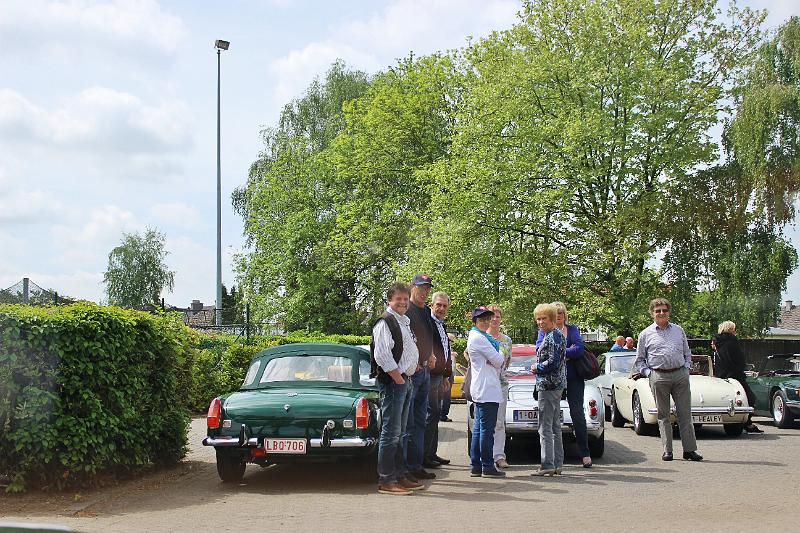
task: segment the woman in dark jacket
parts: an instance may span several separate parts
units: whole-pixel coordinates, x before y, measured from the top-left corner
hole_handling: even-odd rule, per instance
[[[746,365],[745,358],[735,334],[736,324],[731,321],[723,321],[718,328],[718,335],[714,336],[712,343],[716,345],[715,370],[716,377],[727,379],[734,379],[740,382],[744,389],[749,405],[754,407],[755,397],[746,380],[746,376],[744,372]],[[750,433],[764,433],[752,422],[751,417],[748,417],[748,423],[744,430]]]

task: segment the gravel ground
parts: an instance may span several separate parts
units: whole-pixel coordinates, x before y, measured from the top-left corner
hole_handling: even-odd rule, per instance
[[[58,523],[82,531],[190,531],[200,529],[233,529],[303,531],[322,526],[329,531],[348,531],[380,518],[380,529],[407,531],[520,531],[534,528],[545,531],[582,530],[626,531],[646,529],[680,531],[796,530],[800,512],[798,504],[800,445],[800,427],[781,431],[764,419],[757,419],[766,433],[727,438],[721,428],[704,428],[698,434],[699,451],[706,458],[701,464],[678,460],[668,463],[660,461],[660,438],[636,436],[630,428],[606,428],[606,454],[590,469],[581,468],[573,445],[567,446],[567,464],[562,478],[533,478],[528,474],[537,467],[538,453],[530,441],[516,443],[510,448],[508,477],[502,480],[470,478],[466,450],[466,408],[455,404],[451,412],[454,422],[441,424],[440,456],[452,458],[452,465],[435,470],[438,477],[425,490],[406,497],[378,495],[375,485],[349,463],[305,465],[248,466],[243,485],[223,485],[217,477],[213,450],[201,446],[205,422],[201,417],[192,421],[189,456],[181,466],[108,488],[83,493],[0,495],[0,515],[3,521]],[[680,457],[680,443],[676,441],[676,457]]]

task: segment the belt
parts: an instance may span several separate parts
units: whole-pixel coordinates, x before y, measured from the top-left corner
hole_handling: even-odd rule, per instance
[[[680,367],[669,369],[658,368],[652,369],[660,372],[669,373],[674,372],[684,368],[686,367],[681,366]]]
[[[408,377],[405,373],[401,373],[401,377],[404,379],[407,379]]]

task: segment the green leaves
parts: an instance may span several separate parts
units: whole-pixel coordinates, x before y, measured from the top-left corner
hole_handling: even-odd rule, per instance
[[[135,471],[149,465],[174,463],[184,455],[188,416],[186,391],[193,389],[194,381],[191,370],[198,338],[176,318],[83,303],[60,307],[0,306],[0,437],[0,474],[13,479],[8,491],[20,491],[29,485],[53,488],[90,484],[98,473],[113,475]]]
[[[113,249],[109,255],[107,271],[103,274],[108,298],[110,304],[126,307],[144,309],[150,306],[159,304],[161,292],[165,289],[172,290],[174,283],[174,272],[169,271],[164,261],[168,253],[164,248],[165,235],[149,227],[142,236],[137,233],[123,234],[123,242]]]
[[[245,193],[236,197],[252,248],[238,262],[242,286],[256,314],[288,328],[359,333],[382,306],[383,289],[391,282],[426,270],[452,298],[451,318],[479,303],[501,302],[509,326],[528,326],[536,302],[565,300],[576,323],[632,334],[649,322],[646,303],[655,296],[669,296],[698,325],[724,309],[697,311],[696,293],[717,283],[742,296],[740,307],[759,299],[757,316],[747,319],[753,332],[763,330],[777,291],[793,267],[793,248],[780,240],[781,225],[792,218],[791,197],[797,189],[797,106],[798,23],[793,19],[764,50],[743,91],[736,87],[757,49],[763,15],[733,6],[725,16],[713,0],[541,0],[524,2],[517,24],[451,53],[405,58],[370,79],[334,65],[323,83],[315,82],[304,97],[288,105],[277,128],[268,132],[264,154],[254,164]],[[726,274],[726,264],[741,262],[713,232],[716,213],[697,199],[720,201],[727,186],[735,197],[724,222],[760,279],[775,278],[775,283],[745,284],[743,276]],[[745,172],[723,172],[729,185],[710,175],[720,156],[712,132],[734,113],[733,102],[740,105],[724,142],[735,147]],[[762,231],[772,234],[775,253],[756,255],[747,250],[761,248]],[[754,217],[750,204],[770,216]]]

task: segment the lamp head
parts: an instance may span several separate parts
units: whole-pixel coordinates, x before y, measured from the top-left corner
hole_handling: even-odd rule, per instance
[[[215,43],[215,48],[222,50],[228,50],[230,43],[229,41],[221,40],[216,40]]]

